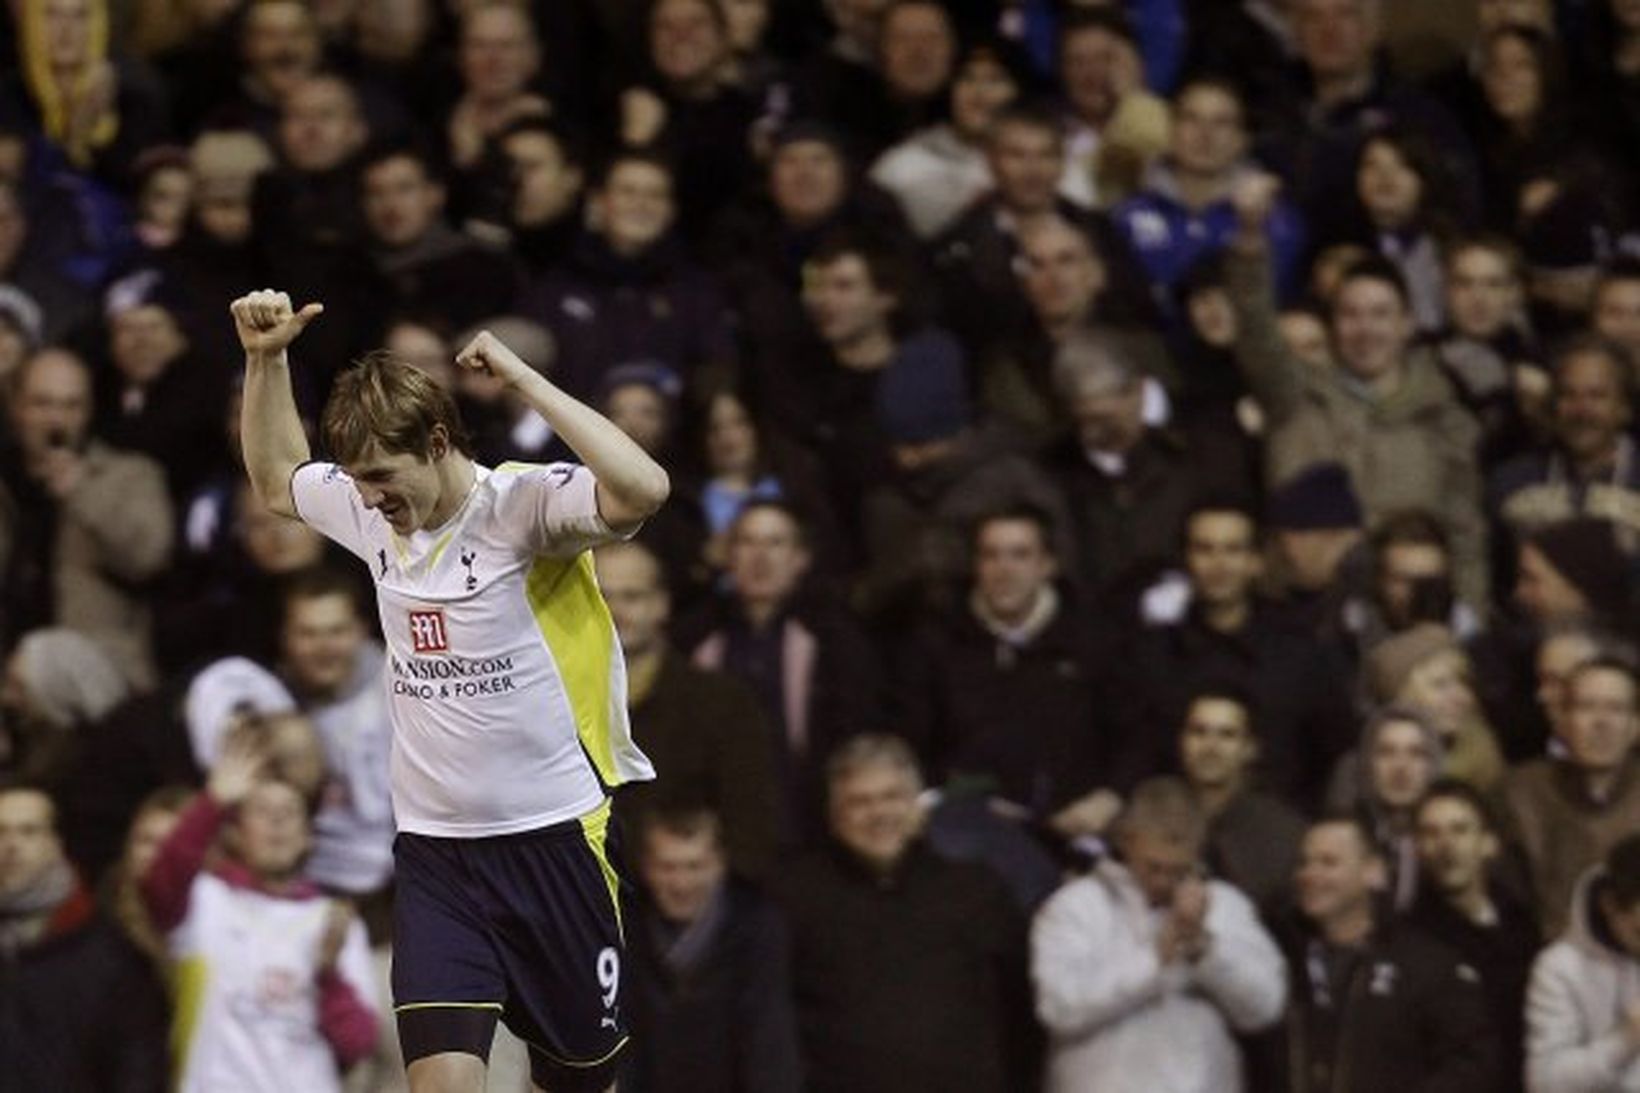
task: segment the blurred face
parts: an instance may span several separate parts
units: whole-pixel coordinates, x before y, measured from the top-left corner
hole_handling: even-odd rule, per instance
[[[208,235],[222,244],[240,244],[249,238],[253,225],[249,195],[237,190],[216,190],[203,192],[195,203],[195,215],[200,228]]]
[[[160,306],[142,306],[127,309],[114,316],[110,322],[111,354],[115,366],[129,383],[143,385],[155,382],[187,348],[188,342],[171,314]]]
[[[1479,32],[1483,37],[1505,26],[1514,25],[1525,25],[1549,32],[1552,28],[1552,12],[1549,0],[1476,0],[1476,15]]]
[[[902,859],[917,833],[920,820],[917,802],[919,787],[911,772],[885,762],[858,767],[832,783],[829,790],[829,811],[832,834],[843,847],[874,871],[887,872]]]
[[[1596,298],[1592,325],[1597,333],[1622,345],[1633,355],[1640,356],[1640,278],[1628,278],[1609,282],[1601,287]],[[5,267],[4,246],[0,243],[0,267]],[[4,217],[3,206],[4,202],[0,200],[0,220]]]
[[[1555,635],[1541,644],[1535,660],[1536,698],[1557,737],[1564,714],[1567,684],[1575,669],[1598,655],[1596,644],[1582,633]]]
[[[977,535],[974,564],[976,590],[981,601],[992,614],[1009,623],[1022,621],[1035,606],[1044,589],[1051,583],[1057,571],[1056,563],[1039,527],[1032,521],[1003,519],[986,522]]]
[[[367,135],[355,98],[347,86],[334,79],[309,79],[293,89],[285,100],[280,129],[281,146],[289,163],[300,171],[323,172],[338,167],[362,145]]]
[[[1257,744],[1248,721],[1247,711],[1239,703],[1223,698],[1210,697],[1196,700],[1189,708],[1180,738],[1180,756],[1186,778],[1196,790],[1242,786],[1257,756]]]
[[[1308,311],[1289,311],[1281,314],[1278,321],[1279,332],[1288,350],[1296,359],[1313,368],[1320,370],[1330,368],[1332,362],[1329,333],[1326,326],[1320,318]]]
[[[1553,416],[1556,439],[1576,461],[1601,459],[1611,454],[1630,418],[1623,375],[1615,362],[1602,352],[1582,352],[1564,359],[1557,365],[1554,385]]]
[[[1325,922],[1369,908],[1373,893],[1383,882],[1383,866],[1364,843],[1360,834],[1352,825],[1324,822],[1311,827],[1302,843],[1296,881],[1298,904],[1303,913],[1314,922]]]
[[[760,47],[770,19],[769,0],[725,0],[723,7],[728,26],[729,40],[734,51],[743,55],[756,52]]]
[[[891,8],[881,27],[879,43],[883,78],[891,93],[900,98],[927,99],[939,93],[951,77],[956,51],[955,35],[944,9],[936,2]]]
[[[322,558],[325,540],[307,524],[280,516],[269,511],[257,501],[252,490],[246,489],[239,494],[239,530],[244,551],[258,572],[269,575],[281,575],[293,573],[317,563]]]
[[[322,53],[319,32],[304,3],[290,1],[255,3],[247,10],[242,48],[246,67],[253,80],[262,85],[277,102],[317,69]]]
[[[480,101],[502,102],[525,92],[538,69],[539,49],[533,23],[524,11],[504,4],[476,9],[464,20],[459,51],[459,65],[466,90]]]
[[[297,870],[310,845],[309,823],[302,795],[293,787],[283,782],[270,780],[259,783],[239,805],[228,829],[229,839],[236,853],[246,866],[259,875],[276,878],[288,877]]]
[[[1415,839],[1421,876],[1428,878],[1443,895],[1454,898],[1485,888],[1488,863],[1498,854],[1498,843],[1470,803],[1459,798],[1442,796],[1430,799],[1419,810],[1415,826]]]
[[[1640,716],[1636,712],[1634,682],[1622,672],[1601,668],[1586,668],[1574,674],[1568,685],[1565,712],[1561,734],[1573,762],[1586,772],[1601,773],[1616,770],[1627,759],[1640,733]]]
[[[1379,42],[1379,28],[1373,0],[1296,0],[1293,10],[1294,26],[1300,54],[1317,79],[1344,79],[1364,73],[1370,67],[1373,53]]]
[[[1131,450],[1144,435],[1145,425],[1143,417],[1144,385],[1141,380],[1135,379],[1123,385],[1100,383],[1085,386],[1071,397],[1069,409],[1079,442],[1086,451],[1121,453]]]
[[[1179,885],[1198,871],[1198,863],[1195,848],[1177,840],[1164,838],[1151,832],[1135,831],[1121,837],[1120,844],[1123,861],[1151,908],[1170,904]]]
[[[1255,528],[1249,519],[1241,513],[1205,511],[1197,514],[1191,519],[1187,530],[1185,560],[1195,595],[1207,606],[1230,606],[1246,601],[1261,567],[1256,545]]]
[[[691,923],[699,918],[725,880],[727,870],[726,857],[710,831],[689,837],[658,828],[651,828],[646,836],[641,868],[643,881],[660,913],[670,922],[680,924]]]
[[[442,212],[445,196],[443,188],[428,176],[420,163],[409,157],[396,157],[377,163],[366,171],[363,182],[363,208],[369,228],[377,241],[391,248],[406,247],[422,239],[433,226]]]
[[[1005,67],[989,58],[979,57],[966,62],[958,71],[952,89],[952,119],[958,131],[970,140],[977,140],[988,131],[997,111],[1017,98],[1018,88]]]
[[[1406,225],[1416,214],[1422,195],[1422,181],[1394,145],[1385,141],[1372,141],[1365,147],[1357,172],[1358,194],[1374,224],[1381,228],[1396,228]]]
[[[661,452],[665,447],[670,431],[670,414],[666,400],[655,388],[643,383],[627,383],[611,389],[603,408],[606,416],[619,428],[651,455]]]
[[[885,333],[897,301],[893,296],[877,290],[865,260],[855,254],[844,254],[825,264],[810,263],[804,270],[803,303],[821,339],[834,348],[846,347]]]
[[[1382,378],[1399,369],[1414,332],[1413,318],[1405,303],[1392,285],[1374,278],[1356,277],[1342,282],[1335,297],[1333,313],[1333,339],[1340,362],[1355,377],[1368,382]]]
[[[91,21],[90,0],[44,0],[44,21],[47,55],[52,68],[75,68],[86,64],[90,59],[90,27]]]
[[[749,414],[738,398],[730,395],[719,395],[713,399],[708,414],[706,442],[707,462],[712,473],[719,475],[750,474],[755,468],[758,457],[756,432]]]
[[[581,190],[583,177],[579,169],[566,161],[558,141],[546,133],[520,132],[506,138],[502,147],[511,167],[515,190],[512,209],[513,220],[519,227],[534,228],[554,223],[573,208]]]
[[[1444,737],[1450,739],[1475,712],[1476,702],[1470,679],[1470,668],[1467,657],[1457,649],[1443,650],[1412,669],[1397,700],[1407,702],[1426,713]]]
[[[1275,532],[1275,541],[1294,583],[1301,589],[1315,591],[1327,589],[1333,582],[1343,559],[1360,539],[1357,529],[1341,529],[1280,529]]]
[[[1374,797],[1381,805],[1396,811],[1410,809],[1420,800],[1435,776],[1435,762],[1422,729],[1414,723],[1395,721],[1381,727],[1374,738],[1368,758],[1371,786]]]
[[[1003,204],[1017,214],[1041,213],[1053,207],[1064,164],[1063,145],[1055,132],[1033,125],[1010,123],[1001,126],[993,135],[989,156],[998,194]]]
[[[1208,287],[1193,291],[1186,303],[1186,311],[1191,327],[1204,344],[1217,349],[1232,349],[1239,332],[1238,316],[1227,290],[1217,287]]]
[[[1537,59],[1529,45],[1518,36],[1504,35],[1492,40],[1484,53],[1481,82],[1487,102],[1498,116],[1508,122],[1522,124],[1529,122],[1540,113],[1543,102],[1543,81]]]
[[[395,533],[405,536],[426,525],[438,504],[442,492],[436,463],[429,459],[421,459],[407,453],[386,453],[376,447],[345,469],[352,478],[365,508],[379,511]]]
[[[1106,285],[1105,267],[1098,261],[1088,238],[1067,223],[1055,222],[1024,232],[1021,237],[1019,261],[1023,289],[1033,311],[1044,326],[1051,327],[1072,321],[1088,314]]]
[[[357,46],[361,55],[368,60],[396,65],[412,61],[419,55],[432,25],[433,6],[430,0],[361,0],[357,13],[356,30]]]
[[[1399,628],[1411,622],[1416,590],[1421,584],[1448,576],[1450,562],[1446,551],[1436,544],[1406,542],[1392,542],[1385,547],[1379,562],[1378,589],[1380,603],[1393,628]]]
[[[83,364],[65,351],[47,349],[25,363],[20,385],[14,393],[11,407],[16,439],[25,457],[36,458],[51,447],[80,448],[85,441],[91,417],[91,387],[89,374]]]
[[[629,160],[614,168],[594,201],[594,213],[612,247],[619,253],[633,253],[648,247],[661,238],[671,227],[674,216],[671,176],[657,165]]]
[[[1582,593],[1559,573],[1536,547],[1526,544],[1521,547],[1514,599],[1529,617],[1541,623],[1578,618],[1588,614],[1590,606]]]
[[[151,808],[138,814],[129,829],[124,852],[124,862],[127,876],[140,877],[146,874],[156,857],[160,847],[176,826],[179,813],[163,808]]]
[[[150,174],[144,184],[140,200],[140,216],[143,222],[169,232],[179,232],[186,222],[191,208],[193,189],[193,175],[188,168],[181,166],[158,168]]]
[[[745,512],[732,527],[728,547],[728,569],[740,598],[749,603],[778,603],[787,600],[796,590],[810,563],[810,555],[801,541],[799,529],[786,514],[772,509],[760,508]]]
[[[1101,27],[1082,28],[1065,40],[1062,46],[1061,73],[1066,95],[1075,113],[1084,121],[1097,125],[1108,119],[1118,104],[1118,75],[1124,65],[1131,69],[1136,60],[1133,46]]]
[[[669,597],[662,587],[659,567],[654,558],[641,549],[617,546],[596,554],[596,568],[600,589],[609,608],[624,651],[629,658],[643,656],[655,651],[664,643],[665,628],[669,619]]]
[[[442,337],[432,329],[413,322],[399,322],[389,329],[383,341],[384,348],[397,357],[431,377],[448,389],[452,389],[458,377],[449,348]]]
[[[776,151],[770,169],[771,196],[779,212],[788,223],[799,227],[823,220],[841,204],[847,194],[847,179],[844,162],[831,144],[818,140],[797,140],[783,145]]]
[[[700,0],[662,0],[653,10],[650,26],[651,55],[657,70],[665,79],[681,85],[699,85],[712,81],[729,53],[729,42],[708,4]]]
[[[1171,157],[1178,168],[1191,174],[1217,175],[1235,165],[1245,153],[1247,141],[1240,103],[1222,88],[1199,85],[1185,91],[1173,109],[1170,142]]]
[[[63,851],[55,829],[54,809],[49,798],[41,792],[24,789],[8,789],[0,793],[0,899],[13,896],[41,879],[48,870],[62,861]]]
[[[1446,280],[1447,308],[1454,328],[1460,333],[1478,340],[1488,340],[1508,329],[1519,314],[1522,304],[1522,286],[1514,275],[1507,258],[1495,251],[1481,247],[1469,247],[1457,253],[1449,264]]]
[[[296,687],[311,694],[334,695],[350,682],[358,667],[360,654],[367,639],[366,628],[351,599],[342,593],[299,598],[287,603],[282,642],[284,665]]]

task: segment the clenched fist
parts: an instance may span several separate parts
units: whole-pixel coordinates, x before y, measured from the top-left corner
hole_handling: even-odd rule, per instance
[[[456,363],[462,368],[491,375],[510,386],[514,386],[525,376],[532,373],[533,369],[487,329],[479,332],[457,356]]]
[[[247,355],[266,357],[280,355],[324,309],[322,304],[311,303],[294,312],[291,301],[286,293],[270,290],[261,290],[242,296],[230,305],[239,338]]]

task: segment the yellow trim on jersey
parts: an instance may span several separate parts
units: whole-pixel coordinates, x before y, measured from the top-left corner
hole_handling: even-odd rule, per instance
[[[204,1002],[209,974],[209,966],[204,956],[195,955],[182,958],[172,966],[170,984],[173,996],[173,1016],[170,1033],[170,1043],[173,1071],[179,1084],[186,1070],[190,1049],[194,1040]]]
[[[606,799],[598,808],[580,817],[579,820],[585,840],[598,863],[608,890],[617,925],[618,934],[624,944],[624,927],[619,896],[620,880],[607,854],[607,840],[611,809],[610,801]]]
[[[613,658],[618,654],[613,621],[597,584],[590,551],[568,559],[538,557],[526,577],[526,594],[533,616],[556,665],[574,716],[579,740],[604,785],[612,788],[623,783],[614,751],[611,720]]]
[[[606,1063],[623,1050],[630,1043],[630,1036],[624,1036],[613,1048],[603,1056],[597,1059],[586,1061],[579,1061],[564,1059],[530,1039],[523,1037],[518,1037],[527,1047],[540,1053],[554,1064],[570,1068],[593,1068]]]
[[[395,1005],[394,1010],[395,1014],[418,1010],[439,1008],[492,1009],[499,1012],[504,1010],[503,1004],[498,1002],[423,1002]]]

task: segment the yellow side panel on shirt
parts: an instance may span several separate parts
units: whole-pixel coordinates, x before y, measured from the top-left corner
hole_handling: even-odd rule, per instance
[[[173,1017],[171,1029],[171,1056],[175,1083],[179,1085],[184,1074],[204,999],[209,971],[206,959],[197,955],[183,958],[172,967],[170,981],[173,997]]]
[[[626,780],[617,760],[611,722],[612,662],[617,653],[615,626],[597,585],[591,552],[583,552],[571,559],[538,558],[530,570],[525,587],[532,614],[556,663],[572,709],[580,741],[605,786],[616,787]]]

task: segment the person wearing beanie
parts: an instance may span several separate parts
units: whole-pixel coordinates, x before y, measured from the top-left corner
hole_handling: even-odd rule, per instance
[[[1467,783],[1484,792],[1492,790],[1502,778],[1506,768],[1494,734],[1484,718],[1471,682],[1471,665],[1467,655],[1447,627],[1434,623],[1422,623],[1384,640],[1372,649],[1363,665],[1368,699],[1376,706],[1396,704],[1420,710],[1439,734],[1446,759],[1444,771],[1447,776]]]
[[[1266,519],[1274,559],[1269,584],[1294,624],[1317,634],[1350,654],[1346,611],[1370,596],[1370,562],[1364,514],[1344,466],[1327,460],[1308,466],[1271,490],[1266,499]]]

